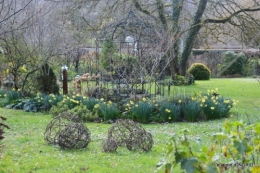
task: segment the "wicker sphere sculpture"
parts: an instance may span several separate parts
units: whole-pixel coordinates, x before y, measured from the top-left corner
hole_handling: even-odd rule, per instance
[[[150,151],[153,145],[153,139],[151,133],[147,132],[143,129],[136,129],[130,133],[129,137],[126,143],[126,147],[130,150],[141,150],[146,152]]]
[[[108,138],[103,142],[102,147],[104,152],[115,152],[117,150],[118,146],[115,140],[111,137],[112,138]]]
[[[133,129],[137,129],[142,128],[140,124],[134,122],[134,121],[127,119],[118,119],[114,125],[108,130],[108,138],[113,138],[116,142],[118,146],[121,146],[125,144],[128,139],[130,134],[133,130]]]
[[[62,129],[59,133],[57,139],[58,137],[58,145],[63,149],[73,149],[86,148],[89,143],[91,139],[91,135],[90,130],[86,127],[85,127],[83,123],[75,123],[67,125],[63,130]]]
[[[65,128],[66,128],[67,125],[72,123],[75,122],[81,122],[82,120],[76,116],[68,112],[64,112],[55,117],[47,126],[44,135],[44,139],[48,142],[52,144],[56,144],[58,143],[58,139],[57,139],[59,132]]]
[[[144,151],[150,151],[153,145],[153,139],[151,134],[144,129],[142,128],[140,124],[128,119],[120,119],[116,121],[116,122],[108,131],[108,139],[112,139],[116,142],[117,146],[121,146],[124,145],[130,150],[135,150],[140,149]],[[103,151],[104,149],[104,145],[103,147]]]

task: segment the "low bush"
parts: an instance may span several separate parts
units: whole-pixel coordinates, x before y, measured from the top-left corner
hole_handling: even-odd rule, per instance
[[[194,65],[193,63],[187,71],[190,74],[192,74],[195,80],[209,80],[211,75],[211,71],[210,70],[205,64],[199,63],[194,63]]]
[[[79,117],[79,118],[83,120],[83,122],[87,122],[87,121],[89,122],[98,121],[98,117],[99,118],[97,114],[96,115],[96,111],[90,111],[85,105],[81,104],[77,106],[72,109],[68,110],[68,112],[74,115]]]
[[[175,74],[174,74],[172,78],[172,83],[177,86],[183,85],[187,85],[195,83],[194,82],[194,78],[192,74],[191,76],[191,74],[187,76],[183,76]]]
[[[71,109],[69,107],[67,104],[66,105],[64,101],[62,101],[60,102],[55,106],[53,106],[50,110],[50,115],[51,113],[54,117],[59,115],[60,113],[65,112]]]

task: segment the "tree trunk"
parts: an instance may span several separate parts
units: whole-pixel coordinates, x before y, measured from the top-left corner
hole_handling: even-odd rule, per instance
[[[162,1],[163,0],[156,0],[156,3],[158,12],[159,18],[163,26],[164,30],[167,30],[168,29],[167,20],[165,14],[165,10],[164,5]]]
[[[15,90],[18,90],[18,74],[17,69],[16,71],[11,74],[13,74],[13,78],[14,86],[13,86]]]
[[[184,43],[184,48],[183,52],[181,56],[180,67],[180,73],[181,75],[185,75],[187,66],[187,63],[193,47],[194,41],[195,40],[198,33],[202,26],[201,19],[205,9],[208,1],[206,0],[200,0],[199,3],[197,10],[193,18],[193,22],[189,31],[188,32],[187,36]]]
[[[172,49],[171,52],[170,57],[171,55],[172,59],[170,63],[171,75],[172,75],[179,72],[179,63],[180,47],[180,41],[179,37],[180,27],[179,22],[184,0],[172,0],[172,31],[174,34],[174,44]]]

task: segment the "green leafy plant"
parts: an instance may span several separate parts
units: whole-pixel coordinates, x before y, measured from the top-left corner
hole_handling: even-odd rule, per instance
[[[194,65],[193,63],[187,71],[190,74],[192,74],[195,80],[209,80],[211,75],[211,71],[210,70],[205,64],[199,63],[194,63]]]
[[[68,112],[79,117],[85,122],[91,120],[92,122],[92,115],[91,117],[92,112],[84,105],[82,104],[77,105],[79,106],[74,107],[74,108],[69,110]]]
[[[193,75],[190,74],[186,76],[182,76],[180,75],[174,74],[172,78],[172,83],[177,86],[184,85],[192,84],[194,83],[194,79]]]
[[[230,172],[247,172],[258,173],[260,170],[259,164],[260,158],[259,152],[260,136],[260,123],[254,123],[252,124],[244,123],[241,121],[234,121],[226,120],[223,125],[222,132],[214,133],[211,139],[211,143],[208,145],[201,146],[202,144],[201,139],[197,138],[196,141],[199,142],[201,150],[195,150],[192,146],[192,142],[195,142],[194,139],[189,131],[185,129],[175,134],[171,139],[168,149],[166,157],[163,161],[158,164],[159,168],[158,169],[164,168],[165,172],[169,173],[174,172],[174,169],[178,168],[188,173],[214,173],[223,172],[226,170]]]
[[[50,111],[50,115],[51,114],[54,116],[58,116],[60,113],[68,111],[70,109],[68,105],[63,101],[59,102],[56,106],[51,107]]]

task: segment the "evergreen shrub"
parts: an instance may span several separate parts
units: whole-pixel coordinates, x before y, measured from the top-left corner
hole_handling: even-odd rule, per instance
[[[40,73],[38,75],[36,79],[37,83],[37,87],[40,92],[43,93],[48,94],[52,93],[55,94],[59,94],[59,85],[57,83],[57,79],[55,74],[52,68],[46,63],[40,68]]]
[[[224,76],[229,75],[233,75],[238,74],[243,75],[245,74],[245,70],[247,58],[245,54],[241,53],[236,53],[232,51],[228,51],[224,53],[224,58],[220,68],[222,69],[224,68],[232,61],[236,58],[238,59],[229,67],[226,70],[222,75]]]
[[[209,80],[211,75],[211,71],[210,70],[205,64],[199,63],[195,63],[191,65],[187,72],[190,74],[192,74],[195,80]]]

